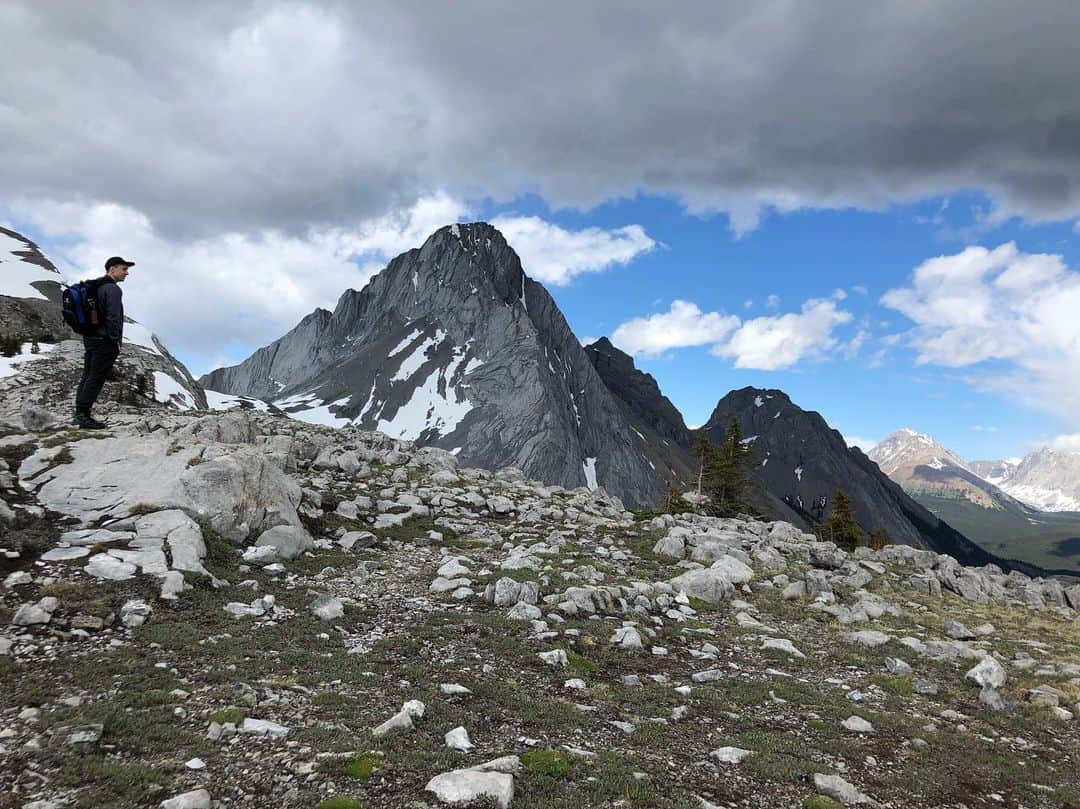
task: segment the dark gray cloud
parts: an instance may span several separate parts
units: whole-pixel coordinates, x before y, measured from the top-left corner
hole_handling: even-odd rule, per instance
[[[1080,48],[1080,3],[950,2],[550,3],[351,3],[5,3],[0,9],[5,45],[0,52],[0,184],[6,197],[107,200],[142,210],[167,232],[342,224],[400,207],[433,190],[504,198],[535,190],[556,205],[586,205],[641,191],[674,195],[693,210],[727,210],[738,227],[752,226],[759,207],[872,207],[975,187],[991,195],[1000,213],[1038,220],[1080,216]]]

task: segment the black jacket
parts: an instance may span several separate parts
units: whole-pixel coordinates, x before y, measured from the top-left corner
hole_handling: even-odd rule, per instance
[[[96,299],[100,325],[90,336],[98,338],[108,338],[119,345],[122,341],[124,317],[124,312],[122,298],[122,291],[117,283],[106,275],[99,280],[96,292]]]

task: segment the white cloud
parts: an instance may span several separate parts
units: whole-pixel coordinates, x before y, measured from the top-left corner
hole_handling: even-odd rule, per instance
[[[529,276],[543,283],[564,285],[582,273],[602,271],[614,265],[626,264],[640,255],[657,247],[657,243],[648,236],[640,225],[630,225],[610,230],[594,227],[571,231],[536,217],[510,217],[497,217],[492,222],[502,233],[521,258],[523,267]]]
[[[988,425],[976,424],[971,428],[977,432],[982,432],[993,433],[998,432],[998,426]]]
[[[860,295],[867,296],[869,291],[867,287],[863,285],[856,285],[852,287],[853,291]]]
[[[718,343],[740,324],[738,317],[717,312],[702,312],[696,304],[682,300],[674,300],[668,312],[633,319],[618,326],[612,336],[612,342],[620,348],[633,355],[656,356],[669,349]]]
[[[778,295],[774,294],[767,295],[766,303],[766,307],[770,309],[777,309],[780,303],[780,299]]]
[[[865,453],[868,453],[878,442],[878,441],[857,436],[850,436],[844,435],[845,441],[849,447],[857,447]]]
[[[1072,433],[1057,436],[1050,441],[1048,445],[1052,449],[1065,452],[1080,452],[1080,433]]]
[[[612,335],[612,342],[630,354],[654,356],[675,348],[710,345],[713,355],[733,359],[736,368],[775,370],[789,367],[804,359],[822,359],[832,349],[842,347],[833,332],[836,327],[853,321],[852,314],[837,309],[833,300],[811,299],[803,305],[801,312],[755,318],[742,322],[737,316],[703,311],[693,302],[674,300],[668,312],[633,319],[620,325]],[[862,331],[841,349],[847,354],[857,352],[866,335]]]
[[[837,301],[841,301],[845,300],[848,296],[847,292],[841,288],[836,288],[832,294],[832,299]]]
[[[837,309],[835,302],[830,300],[813,299],[804,303],[801,312],[753,319],[746,322],[731,334],[729,338],[713,347],[712,354],[733,359],[736,368],[775,370],[789,367],[804,359],[818,359],[824,357],[840,343],[833,335],[834,328],[852,321],[852,314]]]
[[[900,311],[915,324],[905,338],[917,353],[917,362],[955,368],[971,366],[970,379],[979,388],[1009,393],[1035,405],[1060,414],[1073,423],[1080,423],[1080,330],[1080,273],[1067,268],[1061,255],[1023,253],[1011,242],[991,250],[974,245],[957,254],[930,259],[915,269],[908,286],[890,290],[881,298],[881,304]]]

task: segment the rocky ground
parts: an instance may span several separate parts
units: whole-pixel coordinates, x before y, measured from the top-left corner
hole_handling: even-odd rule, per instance
[[[846,554],[786,524],[630,513],[603,492],[542,486],[511,470],[460,469],[453,455],[351,430],[335,431],[249,411],[180,414],[117,408],[105,433],[29,432],[21,424],[0,431],[0,579],[0,807],[435,807],[450,802],[519,807],[829,807],[856,803],[894,807],[1080,807],[1080,585],[959,567],[951,558],[903,547]]]

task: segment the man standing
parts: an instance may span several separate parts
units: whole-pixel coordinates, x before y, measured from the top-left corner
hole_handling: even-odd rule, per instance
[[[92,331],[84,335],[84,369],[76,394],[76,409],[74,422],[78,427],[86,429],[101,429],[107,425],[91,417],[91,411],[107,376],[118,356],[122,340],[124,317],[122,294],[119,284],[126,279],[133,263],[115,255],[105,262],[106,275],[96,282],[96,305],[99,325]]]

